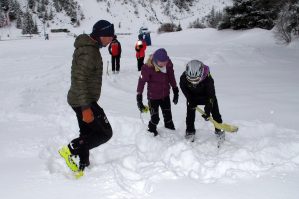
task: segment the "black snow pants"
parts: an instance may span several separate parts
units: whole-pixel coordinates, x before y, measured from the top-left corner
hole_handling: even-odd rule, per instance
[[[187,109],[186,126],[187,127],[186,131],[191,132],[195,132],[195,128],[194,123],[195,121],[196,109],[195,107],[191,107],[189,103],[187,101]],[[214,120],[219,123],[222,123],[222,119],[220,114],[218,105],[217,98],[215,97],[212,108],[211,113]],[[206,100],[208,100],[209,99],[200,99],[196,100],[194,105],[204,105],[206,104]]]
[[[173,123],[172,118],[171,106],[170,97],[168,96],[163,99],[160,99],[156,100],[150,99],[148,103],[150,111],[151,116],[151,120],[149,122],[148,127],[151,132],[156,131],[157,124],[158,124],[160,119],[159,116],[159,105],[161,108],[164,119],[164,125],[167,125],[167,123]]]
[[[120,69],[120,56],[111,56],[112,67],[112,71],[119,71]]]
[[[144,57],[139,57],[141,58],[137,58],[137,61],[138,71],[141,71],[141,68],[144,64]]]
[[[93,112],[94,116],[94,121],[90,123],[87,123],[82,120],[82,112],[81,107],[72,107],[75,112],[77,117],[80,130],[80,134],[78,138],[76,138],[70,142],[69,146],[70,150],[73,155],[78,155],[80,159],[80,164],[84,164],[88,166],[89,164],[89,150],[107,142],[112,136],[112,129],[110,124],[102,108],[95,102],[91,104],[91,108]]]

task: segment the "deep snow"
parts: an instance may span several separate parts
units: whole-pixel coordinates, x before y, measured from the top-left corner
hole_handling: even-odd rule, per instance
[[[173,62],[177,81],[189,59],[197,58],[209,65],[215,81],[217,95],[221,113],[225,122],[238,125],[240,129],[237,134],[227,134],[226,141],[221,149],[217,149],[216,141],[211,124],[203,121],[198,113],[196,118],[197,140],[193,143],[189,143],[184,140],[185,123],[185,99],[181,91],[178,105],[172,105],[173,116],[177,131],[170,131],[163,128],[163,119],[161,119],[158,129],[160,136],[153,138],[146,131],[146,126],[140,120],[135,98],[138,75],[135,57],[134,46],[137,35],[118,36],[123,48],[120,74],[106,76],[106,63],[110,58],[105,47],[101,51],[104,61],[104,72],[102,94],[99,103],[104,109],[113,128],[114,136],[109,142],[91,151],[91,165],[82,179],[76,181],[56,151],[78,135],[77,121],[73,112],[66,102],[66,95],[70,85],[70,69],[74,38],[63,34],[51,35],[49,42],[39,38],[28,40],[0,41],[0,102],[0,150],[2,154],[0,161],[0,198],[100,198],[208,198],[281,198],[294,199],[299,197],[298,185],[299,169],[299,136],[298,119],[299,105],[298,81],[299,42],[297,41],[288,46],[282,46],[275,43],[272,32],[258,29],[246,31],[218,31],[211,29],[202,30],[186,30],[182,32],[157,35],[152,33],[153,45],[147,49],[147,55],[160,47],[166,48]],[[144,115],[145,121],[149,117]]]

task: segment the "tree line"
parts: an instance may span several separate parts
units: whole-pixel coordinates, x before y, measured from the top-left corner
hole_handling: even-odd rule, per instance
[[[84,16],[78,3],[74,0],[26,0],[26,6],[22,8],[17,0],[0,0],[0,28],[6,26],[10,25],[11,21],[16,21],[16,27],[22,30],[22,34],[38,34],[38,29],[36,20],[36,16],[44,25],[47,24],[54,19],[55,13],[59,13],[64,12],[70,19],[70,23],[76,26],[80,26],[80,20],[84,20]]]

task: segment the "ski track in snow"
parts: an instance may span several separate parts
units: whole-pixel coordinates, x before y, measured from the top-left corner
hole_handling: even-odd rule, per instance
[[[234,134],[226,133],[226,140],[220,149],[217,148],[217,141],[211,124],[205,123],[197,113],[196,126],[197,131],[195,143],[189,143],[184,138],[185,122],[185,110],[180,110],[181,121],[175,121],[177,130],[173,131],[164,129],[162,116],[158,128],[159,136],[154,137],[146,131],[146,126],[138,117],[138,113],[135,103],[135,95],[138,76],[135,70],[135,62],[131,61],[131,67],[126,70],[124,65],[120,74],[107,76],[104,68],[103,85],[103,95],[110,99],[103,99],[103,107],[113,128],[114,134],[111,141],[91,151],[91,164],[81,181],[90,183],[94,187],[99,186],[114,198],[141,198],[151,193],[154,189],[155,182],[167,179],[176,179],[186,177],[197,180],[202,183],[232,183],[244,178],[258,178],[264,175],[280,176],[284,173],[299,170],[299,136],[298,131],[281,127],[273,123],[265,123],[258,121],[248,121],[236,120],[230,122],[239,126],[239,132]],[[64,61],[64,56],[56,55],[57,62],[50,64],[46,64],[46,68],[42,68],[36,73],[37,66],[24,70],[23,76],[15,83],[16,78],[13,74],[8,83],[18,87],[4,96],[0,123],[7,125],[4,129],[9,129],[8,133],[18,131],[29,132],[36,137],[23,137],[10,141],[5,149],[6,158],[30,158],[38,156],[43,163],[40,172],[45,179],[63,178],[69,181],[73,180],[72,175],[57,151],[62,145],[67,143],[78,135],[76,120],[72,111],[66,103],[66,94],[69,83],[69,62]],[[218,48],[205,59],[211,65],[222,62],[229,66],[229,62],[224,56],[225,49]],[[29,54],[17,60],[6,59],[7,63],[27,62],[34,63]],[[190,58],[174,56],[172,61],[181,66]],[[12,98],[17,98],[14,102],[15,112],[11,112],[8,106]],[[115,102],[116,108],[111,110],[105,106],[111,100],[112,107]],[[50,136],[45,140],[38,136],[42,132]],[[136,108],[136,117],[132,111],[127,114],[126,110]],[[14,120],[18,122],[17,126],[9,125]],[[173,106],[173,112],[179,109]],[[248,50],[254,54],[255,49]],[[180,101],[184,96],[180,93]],[[121,96],[112,98],[116,94]],[[182,100],[180,106],[184,107]],[[54,59],[49,56],[44,58]],[[117,99],[122,102],[116,103]],[[108,89],[114,91],[109,93]],[[69,55],[71,50],[67,50]],[[239,56],[243,56],[241,51]],[[144,116],[147,121],[148,116]]]

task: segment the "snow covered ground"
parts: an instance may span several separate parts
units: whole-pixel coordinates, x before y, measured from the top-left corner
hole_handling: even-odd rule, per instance
[[[246,31],[217,31],[212,29],[186,30],[182,32],[157,35],[152,34],[153,45],[147,49],[148,54],[161,47],[165,47],[173,61],[177,82],[189,59],[199,59],[209,65],[215,81],[217,95],[221,113],[225,122],[238,125],[240,129],[237,134],[227,134],[226,141],[222,148],[218,149],[212,126],[197,115],[196,124],[197,133],[195,143],[188,143],[184,140],[185,122],[185,99],[181,91],[178,105],[172,105],[173,116],[177,131],[165,130],[161,121],[158,127],[160,136],[153,138],[146,131],[146,126],[141,121],[136,104],[136,90],[138,75],[135,57],[134,46],[137,35],[118,36],[123,48],[120,74],[106,76],[106,63],[110,59],[106,48],[101,50],[105,65],[104,70],[102,93],[99,103],[104,109],[113,128],[114,136],[109,142],[91,151],[91,164],[84,177],[76,181],[56,151],[79,134],[75,115],[66,102],[66,97],[70,84],[70,69],[74,38],[62,34],[50,36],[49,42],[37,37],[29,40],[0,41],[0,167],[0,198],[6,199],[31,198],[83,198],[90,199],[99,198],[126,199],[147,198],[164,199],[199,198],[212,199],[216,198],[295,199],[299,198],[299,129],[298,124],[299,102],[298,81],[299,41],[287,46],[276,45],[271,32],[258,29]],[[145,121],[149,117],[144,115]]]

